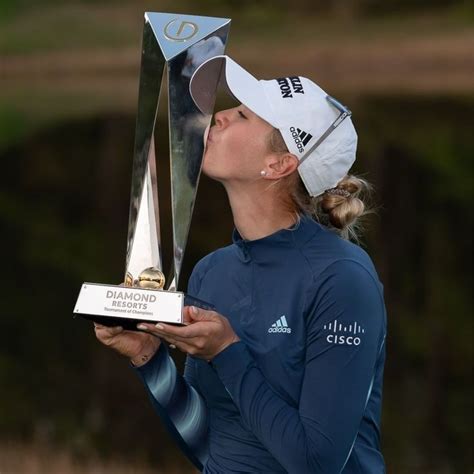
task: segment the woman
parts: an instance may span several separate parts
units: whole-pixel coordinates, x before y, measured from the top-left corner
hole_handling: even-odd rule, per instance
[[[299,76],[260,82],[225,55],[207,60],[195,73],[190,85],[193,98],[203,113],[211,110],[212,87],[209,70],[223,67],[226,86],[242,105],[217,113],[208,137],[203,164],[204,173],[225,185],[235,224],[232,245],[213,252],[198,263],[191,276],[188,293],[214,305],[216,312],[186,306],[187,326],[140,324],[138,328],[149,333],[132,332],[96,325],[96,334],[100,341],[129,357],[148,389],[155,407],[187,455],[206,473],[250,472],[255,473],[380,473],[385,471],[379,440],[382,380],[385,351],[386,319],[382,287],[368,254],[345,238],[356,218],[364,212],[364,206],[357,196],[367,183],[347,174],[355,158],[357,137],[348,110],[307,79]],[[188,354],[184,378],[178,373],[161,339]],[[327,217],[326,225],[316,222],[309,215],[316,209]]]

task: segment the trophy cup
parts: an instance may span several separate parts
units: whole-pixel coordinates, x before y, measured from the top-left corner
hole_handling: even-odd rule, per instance
[[[73,313],[108,326],[117,325],[134,330],[139,321],[183,324],[182,310],[184,305],[192,304],[208,309],[214,309],[209,305],[177,290],[196,195],[204,149],[204,138],[210,125],[211,115],[205,115],[195,106],[189,91],[190,78],[197,67],[210,57],[223,54],[230,26],[230,19],[174,14],[146,12],[144,20],[138,106],[136,126],[125,276],[123,285],[108,285],[92,283],[83,283]],[[167,83],[170,173],[172,248],[170,277],[166,281],[163,269],[162,246],[158,201],[157,170],[161,173],[166,166],[157,166],[155,159],[155,131],[159,101],[163,82]],[[215,78],[209,78],[217,88],[219,71]]]

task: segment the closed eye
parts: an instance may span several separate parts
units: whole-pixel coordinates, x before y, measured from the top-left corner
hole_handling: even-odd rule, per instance
[[[240,109],[238,112],[240,117],[244,118],[242,119],[247,119],[247,117]]]

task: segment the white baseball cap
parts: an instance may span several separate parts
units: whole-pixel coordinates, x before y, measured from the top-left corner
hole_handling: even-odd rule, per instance
[[[199,66],[192,76],[190,83],[190,94],[198,107],[204,114],[212,114],[216,90],[220,82],[236,99],[261,118],[280,131],[289,151],[300,160],[298,171],[310,196],[318,196],[328,189],[335,187],[348,172],[355,160],[357,144],[357,135],[350,117],[351,112],[309,79],[297,76],[268,80],[258,80],[229,57],[223,54],[209,59]]]

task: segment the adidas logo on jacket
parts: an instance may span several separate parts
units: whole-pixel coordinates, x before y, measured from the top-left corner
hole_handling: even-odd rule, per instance
[[[285,315],[283,315],[274,323],[272,325],[268,330],[269,333],[291,333],[291,329],[288,325]]]

